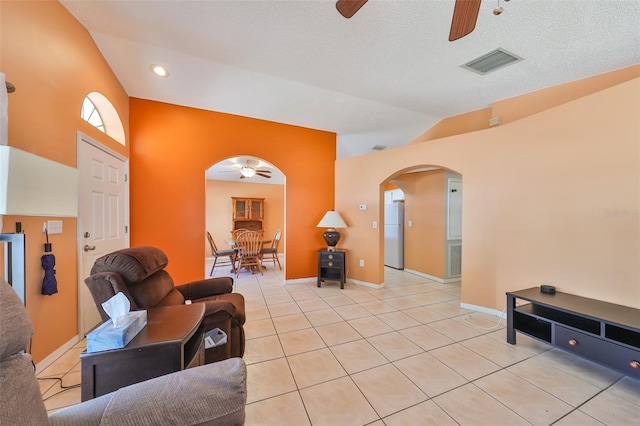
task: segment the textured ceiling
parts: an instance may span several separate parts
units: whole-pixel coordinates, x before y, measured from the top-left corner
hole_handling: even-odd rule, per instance
[[[636,0],[512,0],[504,4],[504,14],[495,17],[492,12],[498,1],[483,0],[475,32],[457,41],[448,42],[454,0],[399,1],[369,0],[352,19],[344,19],[336,10],[334,1],[317,0],[241,1],[62,1],[63,5],[88,29],[129,96],[224,112],[335,132],[338,136],[338,159],[368,153],[374,145],[401,146],[446,117],[490,106],[495,101],[640,63],[640,2]],[[483,76],[464,69],[459,66],[500,46],[525,60]],[[168,67],[171,77],[164,79],[153,76],[148,67],[154,62]]]

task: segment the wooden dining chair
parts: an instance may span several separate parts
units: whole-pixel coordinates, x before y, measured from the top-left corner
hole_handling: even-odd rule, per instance
[[[262,262],[273,262],[274,266],[277,264],[280,270],[282,270],[278,257],[278,247],[281,237],[281,231],[282,230],[278,229],[275,234],[270,246],[261,248],[261,254]]]
[[[242,228],[241,228],[232,231],[232,239],[235,241],[240,234],[246,232],[250,230]]]
[[[207,231],[206,235],[211,248],[211,254],[213,258],[213,264],[209,276],[213,276],[214,268],[217,266],[232,266],[232,272],[236,272],[235,266],[236,260],[236,251],[233,249],[222,250],[218,250],[216,245],[209,231]],[[221,263],[217,263],[219,258],[222,258]]]
[[[241,269],[245,267],[249,268],[252,272],[257,269],[263,274],[262,270],[261,257],[260,253],[262,246],[262,233],[254,231],[246,231],[238,235],[236,240],[237,256],[236,277],[238,277]]]

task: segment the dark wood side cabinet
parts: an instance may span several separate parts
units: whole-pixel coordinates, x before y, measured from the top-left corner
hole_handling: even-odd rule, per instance
[[[321,288],[321,282],[327,280],[336,281],[340,281],[340,288],[343,289],[346,282],[346,252],[343,250],[327,251],[329,250],[318,250],[318,267],[317,286]]]
[[[124,348],[90,353],[85,352],[81,353],[81,400],[85,401],[111,392],[125,386],[163,375],[204,364],[204,347],[202,321],[205,309],[204,304],[197,303],[189,305],[179,305],[152,309],[147,312],[147,324],[137,336]]]
[[[539,287],[507,293],[507,341],[512,344],[516,344],[516,331],[546,342],[572,353],[615,369],[629,376],[640,379],[640,310],[633,308],[560,292],[553,294],[542,293]],[[525,302],[517,306],[517,302]]]

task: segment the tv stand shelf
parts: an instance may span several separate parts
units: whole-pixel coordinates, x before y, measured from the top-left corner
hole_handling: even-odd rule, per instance
[[[633,308],[560,292],[553,294],[542,293],[538,287],[507,293],[507,343],[516,344],[516,331],[615,369],[627,375],[640,379],[640,310]],[[516,306],[517,300],[527,302]]]

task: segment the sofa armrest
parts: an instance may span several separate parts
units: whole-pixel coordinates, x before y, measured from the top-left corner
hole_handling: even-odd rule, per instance
[[[233,291],[233,278],[229,277],[217,277],[215,278],[206,279],[178,285],[174,288],[178,289],[183,294],[185,299],[193,300],[221,294],[230,293]]]
[[[244,423],[245,413],[247,377],[246,366],[242,358],[232,358],[226,360],[166,375],[125,387],[104,396],[69,407],[56,412],[49,417],[50,425],[90,425],[119,426],[127,424],[143,425],[183,425],[187,424],[210,425],[240,425]]]

